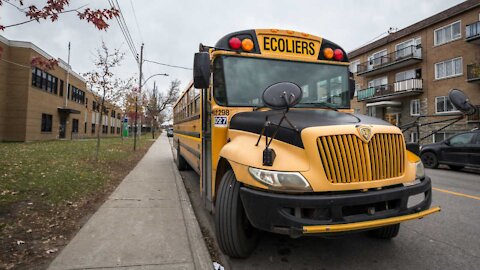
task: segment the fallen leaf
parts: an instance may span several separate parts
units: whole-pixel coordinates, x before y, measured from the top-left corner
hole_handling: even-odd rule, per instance
[[[54,249],[50,249],[45,252],[48,254],[49,254],[57,252],[59,250],[56,248],[52,248]]]

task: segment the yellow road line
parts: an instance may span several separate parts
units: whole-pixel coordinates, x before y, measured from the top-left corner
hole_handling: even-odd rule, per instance
[[[436,188],[433,187],[432,189],[437,191],[446,193],[459,196],[465,197],[477,200],[480,200],[480,197],[469,195],[461,193],[451,191],[442,189]]]

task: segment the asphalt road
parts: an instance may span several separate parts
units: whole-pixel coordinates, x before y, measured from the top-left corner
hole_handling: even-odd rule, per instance
[[[399,236],[392,240],[381,240],[370,238],[363,233],[351,235],[342,238],[328,239],[317,237],[307,237],[296,239],[291,239],[286,236],[265,233],[261,239],[258,247],[247,260],[231,259],[220,253],[217,259],[228,269],[413,269],[480,269],[480,172],[470,171],[455,172],[448,169],[426,170],[433,181],[433,206],[439,205],[443,210],[439,213],[422,219],[403,223]],[[214,239],[214,230],[213,217],[201,205],[199,194],[199,176],[192,171],[181,172],[198,219],[204,231]]]

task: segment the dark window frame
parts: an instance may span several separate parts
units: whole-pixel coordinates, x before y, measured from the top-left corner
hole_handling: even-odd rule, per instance
[[[41,124],[41,132],[52,132],[52,128],[53,116],[49,114],[42,113]]]

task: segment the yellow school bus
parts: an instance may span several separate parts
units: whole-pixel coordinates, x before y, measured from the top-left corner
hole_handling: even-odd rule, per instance
[[[324,38],[301,32],[272,29],[254,29],[227,34],[213,46],[200,45],[199,53],[195,53],[193,79],[174,107],[174,145],[177,150],[176,164],[180,170],[191,168],[199,172],[203,202],[214,215],[216,234],[219,246],[225,254],[234,257],[246,257],[254,250],[260,230],[298,237],[309,235],[335,235],[364,230],[379,238],[393,238],[398,234],[401,222],[420,218],[439,211],[438,207],[431,207],[431,180],[426,176],[415,145],[407,145],[399,128],[379,119],[353,113],[349,103],[354,93],[354,82],[348,69],[349,63],[347,54],[340,46]]]

